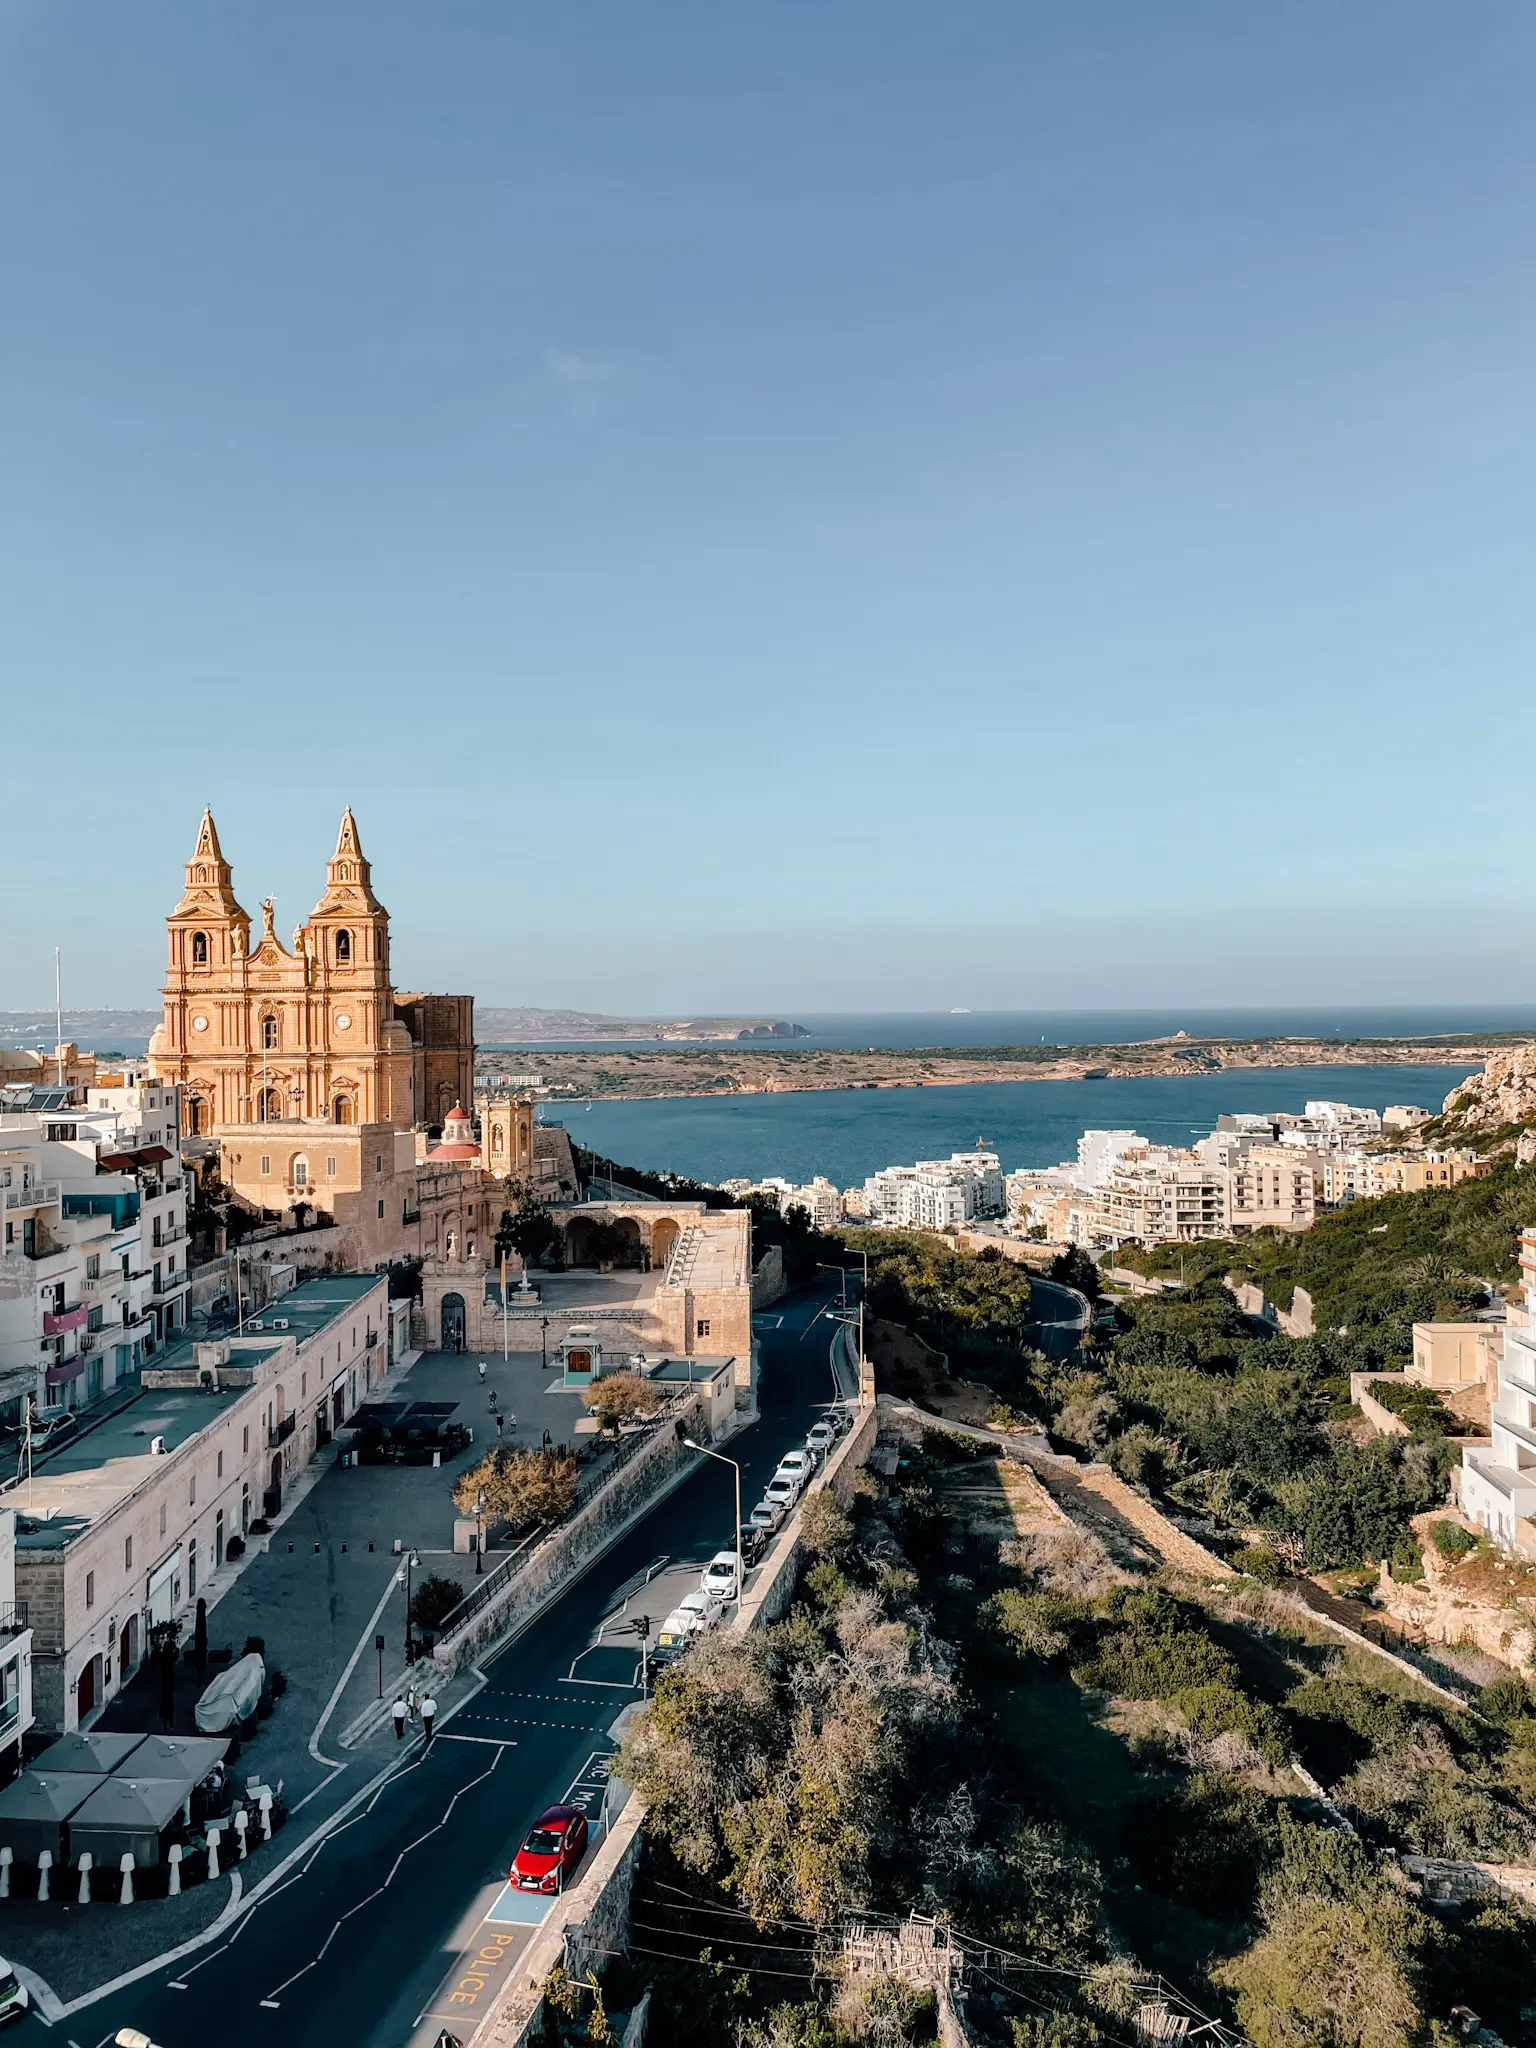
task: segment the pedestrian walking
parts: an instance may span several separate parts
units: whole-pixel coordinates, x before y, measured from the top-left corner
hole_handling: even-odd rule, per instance
[[[485,1363],[482,1359],[478,1366],[478,1375],[482,1386],[485,1381],[487,1368]]]
[[[494,1413],[497,1407],[497,1393],[494,1387],[489,1390],[489,1409]]]
[[[391,1709],[395,1733],[397,1741],[402,1740],[407,1716],[407,1706],[403,1696],[398,1696]]]
[[[421,1715],[424,1739],[424,1744],[430,1746],[433,1736],[434,1724],[437,1712],[437,1704],[434,1697],[427,1695],[421,1702]]]
[[[420,1695],[413,1681],[407,1692],[407,1707],[410,1720],[414,1725],[420,1718]]]
[[[503,1413],[498,1412],[496,1415],[496,1424],[498,1441],[502,1440],[506,1418]]]

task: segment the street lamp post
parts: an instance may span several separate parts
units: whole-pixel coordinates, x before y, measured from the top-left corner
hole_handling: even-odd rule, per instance
[[[477,1529],[476,1576],[483,1574],[484,1525],[486,1497],[483,1487],[477,1492],[476,1507]]]
[[[684,1434],[681,1439],[686,1445],[717,1461],[726,1463],[733,1468],[735,1492],[735,1536],[734,1545],[736,1556],[736,1603],[739,1616],[744,1592],[743,1556],[741,1542],[741,1468],[738,1462],[699,1443]]]
[[[413,1569],[421,1564],[419,1554],[413,1549],[406,1554],[403,1569],[396,1574],[396,1583],[404,1586],[406,1597],[405,1657],[408,1666],[414,1662],[414,1644],[412,1632],[411,1595],[411,1578]]]
[[[541,1367],[545,1372],[548,1368],[547,1345],[547,1333],[549,1325],[549,1319],[547,1315],[541,1318]]]

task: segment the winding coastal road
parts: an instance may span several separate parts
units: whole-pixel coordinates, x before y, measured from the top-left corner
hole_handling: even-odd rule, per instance
[[[614,1646],[614,1624],[646,1611],[658,1622],[716,1550],[735,1544],[732,1473],[701,1457],[698,1468],[483,1670],[484,1685],[448,1718],[428,1750],[417,1742],[353,1814],[305,1853],[283,1879],[200,1950],[132,1984],[72,2008],[50,2031],[33,2015],[11,2038],[95,2048],[131,2026],[162,2048],[352,2048],[424,2048],[445,2028],[466,2039],[533,1935],[538,1903],[506,1893],[507,1866],[526,1828],[542,1807],[568,1794],[601,1821],[618,1717],[639,1698],[633,1648]],[[830,1285],[799,1292],[758,1320],[761,1419],[730,1447],[742,1464],[743,1507],[749,1510],[777,1462],[832,1399]]]

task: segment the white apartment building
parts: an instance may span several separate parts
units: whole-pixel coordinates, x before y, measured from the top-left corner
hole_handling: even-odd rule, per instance
[[[867,1178],[864,1187],[866,1221],[876,1227],[910,1227],[915,1223],[917,1199],[916,1194],[917,1167],[887,1167]]]
[[[1536,1556],[1536,1389],[1536,1229],[1523,1230],[1520,1242],[1520,1266],[1524,1298],[1523,1311],[1511,1304],[1504,1332],[1497,1393],[1490,1410],[1490,1441],[1464,1446],[1460,1483],[1461,1508],[1505,1549]]]
[[[134,1375],[185,1318],[188,1289],[184,1188],[177,1147],[178,1091],[173,1085],[124,1083],[91,1091],[99,1106],[80,1108],[55,1091],[9,1092],[0,1108],[0,1196],[5,1220],[0,1255],[0,1418],[17,1423],[29,1395],[38,1411],[80,1408]]]
[[[866,1180],[864,1191],[865,1220],[875,1226],[937,1230],[957,1228],[967,1222],[1005,1214],[1004,1183],[999,1155],[979,1149],[953,1154],[949,1160],[919,1162],[914,1165],[887,1168]]]
[[[1149,1141],[1133,1130],[1088,1130],[1078,1140],[1076,1170],[1072,1180],[1080,1190],[1092,1190],[1103,1186],[1121,1162],[1147,1158],[1151,1150]]]

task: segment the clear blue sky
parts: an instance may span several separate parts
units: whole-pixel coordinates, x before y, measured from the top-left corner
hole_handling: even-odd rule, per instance
[[[212,803],[248,909],[272,890],[284,934],[314,903],[343,803],[351,801],[395,927],[399,979],[509,1001],[647,1011],[1536,997],[1527,771],[1536,730],[1532,635],[1536,16],[1527,0],[1298,0],[1274,9],[1207,0],[732,5],[403,0],[0,0],[0,627],[8,877],[0,898],[0,1008],[49,1000],[56,941],[78,1001],[153,1001],[169,909],[204,801]]]

